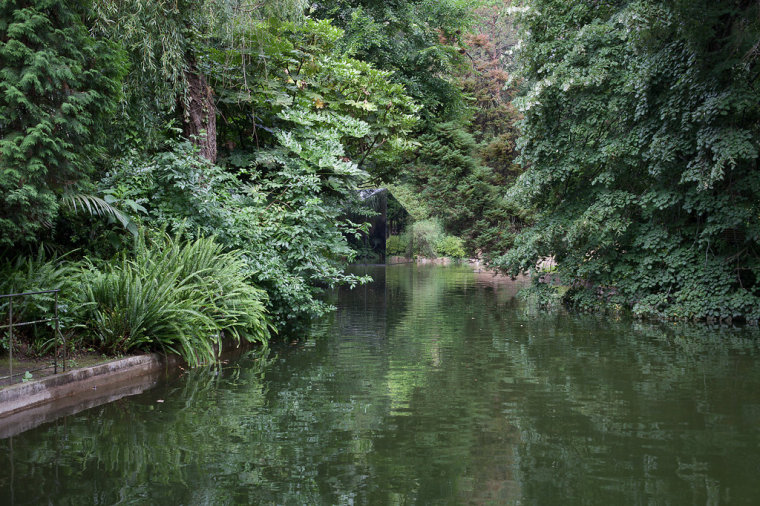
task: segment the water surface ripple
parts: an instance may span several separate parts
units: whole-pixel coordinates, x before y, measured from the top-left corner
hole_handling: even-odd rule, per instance
[[[339,311],[312,326],[310,339],[276,348],[266,360],[252,356],[219,369],[192,370],[147,392],[57,420],[0,442],[0,503],[5,504],[619,504],[760,504],[760,368],[757,330],[666,324],[644,324],[602,317],[536,312],[515,299],[520,283],[499,280],[466,267],[362,267],[376,278],[373,284],[332,294]]]

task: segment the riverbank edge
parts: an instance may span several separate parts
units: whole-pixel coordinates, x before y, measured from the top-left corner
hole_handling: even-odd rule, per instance
[[[187,368],[187,363],[177,354],[145,353],[140,355],[114,359],[105,363],[70,370],[59,374],[5,387],[0,390],[0,439],[4,439],[34,428],[42,424],[129,396],[140,394],[154,387],[162,380]],[[236,342],[230,339],[224,339],[221,348],[217,350],[219,363],[237,359],[249,351],[259,348],[257,344],[246,341]]]
[[[177,368],[183,362],[179,356],[154,353],[112,360],[106,363],[88,367],[74,369],[55,375],[23,383],[12,385],[0,390],[0,424],[9,416],[35,407],[94,390],[103,389],[115,384],[120,384],[159,372]]]

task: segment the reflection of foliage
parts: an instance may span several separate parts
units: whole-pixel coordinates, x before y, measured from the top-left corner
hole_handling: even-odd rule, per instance
[[[236,503],[380,504],[407,503],[636,504],[645,489],[666,497],[751,497],[758,460],[756,452],[760,347],[756,329],[645,324],[583,315],[525,311],[513,298],[518,285],[463,268],[413,267],[355,269],[385,281],[331,294],[341,310],[314,328],[318,339],[290,346],[264,364],[249,357],[229,367],[197,370],[141,396],[124,399],[14,438],[16,494],[38,504],[51,494],[64,503],[95,497],[101,502]],[[10,444],[0,441],[0,458],[9,461]],[[0,473],[2,492],[8,490],[7,466]]]
[[[611,321],[593,317],[568,318],[543,314],[521,320],[527,329],[517,339],[505,337],[494,340],[494,345],[511,357],[517,367],[511,379],[519,390],[538,381],[541,403],[524,403],[520,417],[523,443],[520,448],[520,464],[532,473],[551,464],[552,476],[535,476],[526,492],[537,503],[551,503],[575,498],[570,502],[632,502],[626,484],[634,480],[638,487],[658,487],[661,496],[691,495],[701,497],[725,494],[728,488],[741,487],[745,477],[725,479],[723,455],[727,448],[742,463],[732,469],[742,476],[755,459],[741,449],[744,429],[743,404],[751,401],[743,387],[734,392],[734,367],[749,368],[747,381],[758,381],[757,369],[752,365],[759,351],[755,331],[744,332],[727,328],[715,334],[715,328],[687,325],[630,324],[626,321]],[[700,467],[700,480],[684,480],[673,473],[684,464]],[[602,491],[594,487],[599,477],[621,484]],[[686,431],[691,435],[687,445],[674,444]],[[728,391],[737,396],[727,402],[723,397]],[[715,438],[716,432],[722,434],[720,443]],[[528,338],[532,346],[523,347]],[[731,419],[730,430],[724,423]],[[582,336],[595,334],[590,340]],[[555,417],[547,413],[563,413]]]

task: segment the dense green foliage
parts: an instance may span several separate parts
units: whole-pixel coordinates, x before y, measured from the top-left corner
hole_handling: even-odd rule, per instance
[[[69,301],[83,293],[67,273],[86,264],[92,292],[63,317],[67,330],[78,324],[84,341],[118,353],[143,346],[171,349],[195,364],[213,359],[213,346],[222,331],[240,341],[249,329],[255,341],[266,341],[270,322],[277,330],[331,309],[322,296],[325,288],[363,282],[342,268],[357,255],[346,238],[363,247],[371,213],[356,213],[359,188],[389,188],[389,254],[462,257],[472,255],[513,274],[556,263],[550,274],[535,280],[559,283],[564,299],[586,310],[604,303],[642,315],[673,318],[760,318],[760,197],[759,6],[743,1],[708,2],[552,0],[499,1],[255,0],[9,0],[0,4],[0,236],[3,291],[64,287]],[[205,247],[207,266],[181,273],[165,257]],[[41,315],[48,300],[37,296],[19,308],[18,318]],[[223,308],[209,298],[214,283],[233,295],[235,308]],[[189,243],[142,241],[158,231],[184,235]],[[555,287],[538,288],[543,300],[557,296]],[[196,344],[192,327],[211,337]],[[255,321],[238,320],[248,304]]]
[[[470,182],[460,189],[461,200],[475,203],[476,212],[464,235],[472,248],[488,261],[511,247],[515,236],[532,218],[530,209],[513,200],[504,198],[505,188],[511,185],[524,168],[516,162],[517,152],[516,145],[519,132],[516,124],[520,116],[513,104],[517,81],[510,72],[514,65],[513,54],[517,44],[517,33],[510,8],[511,2],[489,1],[475,9],[474,24],[465,38],[467,53],[472,65],[458,76],[461,87],[470,97],[472,108],[467,128],[477,144],[473,152],[471,147],[466,151],[474,154],[481,167],[469,178]]]
[[[415,186],[419,189],[420,198],[427,203],[429,210],[432,214],[441,218],[449,229],[460,234],[471,224],[477,215],[482,214],[484,206],[487,202],[483,192],[466,195],[465,190],[477,185],[482,176],[479,171],[488,170],[479,165],[474,155],[476,146],[474,139],[461,125],[455,122],[450,122],[432,127],[432,131],[420,137],[420,146],[414,159],[410,164]]]
[[[450,122],[433,126],[430,132],[420,136],[421,145],[414,158],[409,160],[409,168],[405,178],[406,184],[415,189],[419,199],[425,202],[425,210],[428,216],[435,216],[442,221],[447,232],[467,239],[471,247],[485,253],[491,250],[508,247],[514,231],[521,223],[523,211],[511,203],[503,200],[504,186],[509,179],[505,179],[496,169],[484,164],[474,137],[466,129],[468,123]]]
[[[247,26],[240,36],[249,38],[254,49],[208,48],[207,62],[211,67],[210,79],[219,93],[219,109],[226,121],[219,131],[220,150],[219,165],[201,160],[188,144],[171,143],[158,154],[133,154],[122,159],[101,181],[101,187],[117,201],[134,201],[146,209],[143,222],[215,235],[225,247],[245,251],[247,272],[271,293],[270,301],[278,327],[297,317],[321,315],[330,307],[319,300],[320,288],[343,283],[355,284],[359,278],[342,274],[342,265],[354,256],[343,234],[352,233],[356,226],[340,218],[343,203],[369,174],[358,166],[361,162],[373,169],[388,163],[409,147],[403,136],[414,123],[416,108],[398,85],[387,82],[387,74],[337,52],[335,42],[342,33],[325,22],[307,21],[299,25],[262,20]]]
[[[408,232],[403,234],[391,235],[386,239],[386,254],[389,256],[411,256],[412,254],[410,247],[410,241]]]
[[[532,268],[541,257],[555,256],[561,281],[574,287],[567,296],[584,307],[600,298],[632,308],[636,314],[680,318],[760,318],[760,173],[757,168],[760,137],[760,90],[757,42],[760,32],[758,4],[738,1],[663,2],[654,0],[611,2],[534,0],[527,3],[521,19],[525,36],[519,57],[527,92],[521,100],[523,115],[521,145],[523,164],[530,167],[511,191],[512,198],[538,208],[538,223],[519,237],[515,247],[497,262],[514,273]]]
[[[465,238],[470,252],[488,256],[491,252],[508,247],[514,234],[522,224],[526,212],[503,200],[504,186],[511,182],[519,171],[514,163],[516,131],[514,125],[517,115],[510,102],[514,89],[508,85],[508,49],[517,42],[506,4],[495,2],[432,2],[428,1],[392,2],[341,0],[320,3],[315,15],[330,17],[347,30],[341,42],[381,68],[393,71],[392,78],[405,84],[408,93],[423,105],[421,122],[414,136],[417,149],[405,158],[400,169],[390,175],[394,183],[393,194],[403,201],[413,220],[438,219],[447,233]]]
[[[137,218],[145,222],[202,235],[216,234],[216,240],[227,249],[240,249],[244,254],[244,273],[251,276],[270,293],[273,310],[279,325],[296,316],[322,314],[328,307],[317,298],[319,287],[331,283],[357,283],[357,277],[342,274],[342,260],[353,255],[336,223],[341,209],[337,202],[330,203],[321,197],[324,191],[317,176],[295,163],[265,177],[251,170],[244,171],[249,182],[241,184],[238,177],[199,157],[189,143],[177,144],[173,149],[148,158],[130,157],[123,160],[101,182],[117,200],[128,199],[140,203],[147,213]]]
[[[435,249],[437,256],[457,259],[461,259],[467,256],[464,246],[464,241],[458,237],[450,235],[444,235],[435,245]]]
[[[417,0],[399,1],[367,0],[328,0],[315,3],[314,17],[330,19],[346,31],[341,41],[341,46],[361,59],[372,63],[381,69],[393,72],[393,79],[404,85],[409,95],[423,105],[422,114],[426,120],[435,120],[440,117],[450,117],[460,114],[463,104],[461,90],[451,78],[452,72],[462,64],[460,41],[462,32],[471,18],[470,2],[459,0]]]
[[[219,50],[210,48],[209,59],[214,66],[211,81],[219,94],[218,108],[226,121],[220,126],[219,139],[223,162],[237,168],[259,167],[269,171],[285,163],[295,163],[319,177],[322,185],[328,190],[339,194],[353,188],[368,175],[361,171],[365,169],[377,177],[387,173],[399,156],[412,146],[406,138],[416,124],[418,107],[405,95],[403,86],[389,81],[390,74],[345,54],[338,46],[342,32],[326,21],[307,20],[299,24],[272,21],[254,23],[239,35],[251,41],[252,48]]]
[[[413,243],[413,251],[415,255],[431,258],[436,257],[436,246],[443,236],[443,230],[439,221],[434,219],[427,219],[415,222],[411,227],[410,235]]]
[[[204,73],[207,69],[202,56],[209,44],[222,44],[228,46],[245,45],[247,40],[238,36],[238,29],[271,16],[281,18],[302,18],[305,0],[109,0],[93,2],[93,31],[107,39],[118,41],[128,56],[131,68],[122,83],[125,94],[119,113],[119,121],[115,124],[118,134],[112,137],[112,150],[120,153],[124,147],[158,150],[170,127],[178,127],[187,123],[195,102],[202,101],[199,106],[212,109],[204,111],[207,116],[214,117],[213,102],[206,93]]]
[[[166,236],[150,242],[139,236],[132,256],[124,254],[114,261],[101,266],[90,264],[81,275],[81,283],[72,310],[82,316],[78,320],[91,340],[85,342],[105,351],[121,353],[137,349],[169,351],[181,355],[190,366],[213,362],[221,348],[223,335],[239,343],[242,339],[265,344],[269,338],[269,328],[264,309],[265,293],[251,285],[241,274],[244,263],[240,252],[223,253],[222,248],[211,239],[203,238],[188,242]]]
[[[206,329],[199,334],[237,333],[236,326],[223,325],[199,310],[198,290],[186,287],[132,244],[137,228],[179,231],[197,240],[214,235],[216,261],[223,265],[226,252],[240,251],[234,263],[210,277],[220,284],[233,270],[249,289],[238,292],[257,308],[264,302],[272,312],[261,320],[264,329],[270,320],[279,328],[299,318],[323,314],[330,307],[319,298],[323,288],[362,280],[342,272],[346,261],[354,256],[345,239],[363,226],[342,219],[343,203],[352,198],[360,184],[388,173],[412,145],[408,138],[417,121],[418,108],[389,74],[351,56],[340,42],[344,33],[327,22],[305,19],[302,0],[237,1],[187,0],[176,2],[124,0],[91,4],[53,0],[27,4],[4,2],[2,98],[3,213],[1,242],[8,247],[45,240],[48,248],[61,251],[82,244],[78,254],[91,264],[89,301],[105,308],[73,315],[67,326],[75,325],[100,348],[121,352],[145,345],[169,348],[195,364],[208,360],[212,340],[194,344],[190,328]],[[6,265],[20,267],[31,261],[10,250],[2,254]],[[21,276],[19,290],[30,289],[32,278]],[[114,109],[118,89],[125,91],[120,109]],[[263,287],[270,295],[263,299],[255,286]],[[42,230],[58,220],[55,233]],[[57,213],[61,201],[69,212]],[[167,340],[172,331],[181,342]],[[54,267],[41,259],[35,265]]]
[[[122,55],[115,44],[90,38],[86,24],[88,2],[77,0],[10,0],[0,3],[0,168],[0,246],[15,246],[32,243],[49,233],[57,216],[60,197],[64,191],[75,191],[86,184],[102,151],[108,115],[115,107],[123,69]]]

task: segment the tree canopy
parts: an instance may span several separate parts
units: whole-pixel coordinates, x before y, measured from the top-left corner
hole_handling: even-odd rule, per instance
[[[358,190],[386,186],[408,212],[393,207],[394,251],[406,253],[415,242],[423,255],[477,256],[491,267],[513,274],[534,271],[535,289],[584,309],[629,309],[641,317],[760,320],[760,65],[760,5],[752,1],[442,0],[106,0],[11,0],[0,3],[0,270],[17,284],[64,286],[60,272],[77,271],[73,279],[102,283],[103,292],[74,291],[72,321],[102,337],[130,335],[130,326],[108,334],[105,314],[131,314],[129,308],[157,308],[157,301],[128,299],[161,291],[140,285],[134,273],[153,268],[151,256],[200,246],[228,264],[198,286],[222,282],[258,311],[251,339],[262,340],[269,326],[278,328],[330,310],[321,297],[325,288],[364,281],[343,269],[359,252],[350,243],[368,230],[358,203]],[[238,311],[215,300],[219,293],[189,300],[186,279],[161,285],[179,307],[215,307],[234,320]],[[243,334],[206,316],[207,331]],[[206,357],[216,341],[200,341],[198,350]],[[105,280],[116,280],[124,292],[108,292]],[[65,262],[46,258],[46,252],[70,254]],[[243,284],[232,283],[237,268]]]
[[[74,191],[88,182],[103,151],[107,122],[119,99],[120,82],[125,70],[122,52],[116,43],[90,38],[86,23],[89,18],[88,1],[61,2],[46,0],[15,0],[0,3],[0,168],[0,247],[34,243],[41,235],[48,234],[58,213],[59,200],[64,191]]]

